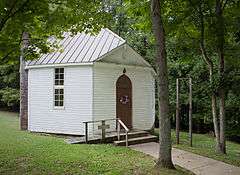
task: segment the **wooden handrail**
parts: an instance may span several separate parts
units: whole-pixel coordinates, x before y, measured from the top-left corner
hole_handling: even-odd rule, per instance
[[[118,121],[122,126],[125,130],[125,131],[129,131],[129,130],[125,124],[119,119],[118,120]]]
[[[105,121],[118,120],[115,118],[111,118],[113,119],[108,119],[98,120],[86,121],[82,123],[93,123]]]
[[[117,128],[118,140],[120,140],[120,125],[122,125],[122,126],[125,130],[125,131],[126,135],[125,133],[126,143],[126,147],[128,147],[128,134],[129,130],[125,124],[120,120],[122,119],[117,118],[117,120],[116,120],[118,123]]]
[[[87,144],[88,140],[88,123],[104,122],[107,121],[115,120],[117,123],[117,135],[119,141],[120,139],[120,129],[121,125],[123,127],[125,131],[126,145],[127,147],[128,145],[128,134],[129,130],[127,126],[123,123],[125,122],[120,121],[122,120],[118,118],[113,118],[111,119],[99,120],[87,121],[83,122],[85,125],[85,140]]]

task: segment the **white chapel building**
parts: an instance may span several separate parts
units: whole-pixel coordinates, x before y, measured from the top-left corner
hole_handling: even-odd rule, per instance
[[[64,33],[64,37],[59,43],[61,46],[62,50],[47,54],[42,55],[39,59],[28,62],[26,68],[28,71],[28,131],[77,135],[85,135],[83,122],[106,119],[118,118],[122,120],[128,128],[132,129],[149,130],[153,127],[155,116],[155,73],[150,64],[146,61],[127,44],[126,41],[108,29],[103,29],[96,35],[79,33],[73,36],[68,33]],[[94,126],[89,128],[89,132],[94,132]],[[111,128],[116,126],[113,122]]]

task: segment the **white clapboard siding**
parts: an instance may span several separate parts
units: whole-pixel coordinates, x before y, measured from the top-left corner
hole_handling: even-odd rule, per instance
[[[116,82],[119,77],[123,74],[123,69],[126,68],[126,74],[130,79],[132,83],[132,116],[133,128],[136,129],[147,130],[151,129],[154,123],[155,115],[155,96],[154,98],[155,91],[154,78],[152,69],[147,67],[134,66],[122,65],[107,63],[101,63],[95,62],[93,69],[94,81],[93,110],[94,108],[93,116],[94,120],[116,118]],[[114,129],[115,125],[113,122],[112,129]],[[95,128],[96,131],[96,125]]]
[[[29,74],[29,130],[32,131],[41,132],[58,133],[71,134],[84,135],[84,126],[82,122],[92,120],[92,101],[93,93],[92,70],[92,66],[76,66],[74,67],[65,67],[64,98],[64,109],[54,109],[53,99],[54,89],[53,83],[54,79],[54,68],[30,69]]]

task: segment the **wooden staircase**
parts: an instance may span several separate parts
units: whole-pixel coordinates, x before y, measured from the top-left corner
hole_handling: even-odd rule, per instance
[[[157,136],[152,135],[148,132],[144,131],[131,131],[133,132],[129,132],[128,137],[128,145],[140,144],[141,143],[156,142],[157,140]],[[113,141],[113,144],[116,146],[125,146],[126,144],[126,140],[124,135],[121,135],[120,139],[122,139],[118,141],[118,140]]]
[[[157,141],[157,137],[153,135],[146,131],[132,130],[128,132],[128,145],[132,145],[137,144],[151,142],[155,142]],[[126,136],[125,132],[120,132],[120,138],[118,141],[118,137],[116,132],[114,133],[106,134],[105,142],[104,143],[112,143],[116,146],[126,146]],[[85,137],[71,137],[67,139],[64,141],[70,144],[86,144]],[[88,143],[89,144],[94,144],[103,143],[100,135],[99,137],[93,138],[89,138]]]
[[[119,119],[118,118],[114,118],[112,119],[100,120],[83,122],[85,125],[85,136],[83,137],[66,139],[65,141],[70,144],[82,144],[86,143],[90,144],[103,143],[112,143],[117,146],[125,146],[143,143],[151,142],[155,142],[158,140],[157,136],[152,135],[148,132],[147,131],[135,130],[129,130],[125,124]],[[101,130],[101,134],[90,137],[88,135],[88,124],[90,123],[101,123],[101,125],[98,125],[98,129]],[[111,127],[105,123],[108,121],[116,121],[117,127],[116,126],[116,131],[106,132],[106,129],[108,129]]]

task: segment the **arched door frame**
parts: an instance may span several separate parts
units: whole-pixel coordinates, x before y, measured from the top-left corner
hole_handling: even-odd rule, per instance
[[[132,127],[132,83],[129,77],[124,73],[117,79],[116,84],[116,117],[121,119],[130,130]]]

